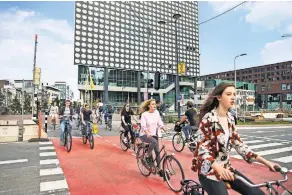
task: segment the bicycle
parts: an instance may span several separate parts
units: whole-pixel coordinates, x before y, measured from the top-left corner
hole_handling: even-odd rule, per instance
[[[172,145],[174,149],[178,152],[181,152],[184,148],[186,144],[184,132],[183,133],[182,129],[186,124],[186,122],[185,122],[180,125],[175,125],[174,131],[175,129],[176,133],[173,136],[172,141]],[[191,130],[193,131],[189,131],[190,137],[190,142],[188,143],[188,147],[191,152],[195,152],[194,151],[196,148],[196,141],[195,141],[198,136],[195,130]],[[182,146],[180,147],[176,146],[176,143],[178,146],[181,142]]]
[[[197,182],[196,181],[187,179],[188,180],[182,180],[181,182],[183,193],[183,195],[204,195],[205,193],[205,192],[202,186]]]
[[[140,124],[139,123],[137,124],[133,124],[135,125],[129,124],[129,128],[133,129],[134,133],[134,144],[131,144],[130,133],[129,131],[128,134],[126,138],[127,140],[127,142],[123,141],[125,140],[125,136],[124,135],[125,131],[124,129],[120,129],[123,126],[120,126],[119,131],[120,133],[120,146],[123,151],[127,151],[128,149],[132,148],[134,152],[137,152],[137,149],[138,147],[142,142],[139,137],[140,128]]]
[[[86,144],[88,139],[90,147],[92,150],[94,147],[94,137],[92,131],[93,130],[88,128],[88,124],[87,123],[91,123],[91,124],[94,122],[90,121],[86,121],[86,124],[82,127],[85,129],[84,135],[83,133],[82,138],[83,144]]]
[[[63,119],[65,122],[65,129],[63,133],[63,146],[67,146],[66,147],[67,152],[70,152],[72,148],[72,138],[71,129],[72,129],[71,125],[69,121],[69,119]],[[63,117],[59,118],[62,119],[62,118]]]
[[[99,112],[98,118],[97,121],[98,124],[102,125],[102,119],[103,115],[102,117],[102,112]]]
[[[166,150],[165,146],[162,142],[162,147],[159,153],[160,157],[163,150],[163,154],[162,157],[159,162],[154,164],[154,162],[150,163],[152,164],[147,163],[146,159],[146,155],[149,145],[148,143],[141,142],[143,143],[138,147],[136,155],[137,163],[139,170],[143,176],[147,177],[151,174],[157,175],[158,171],[156,167],[162,163],[163,167],[163,175],[165,180],[172,191],[177,192],[181,192],[182,188],[180,184],[180,181],[185,179],[184,171],[183,170],[181,165],[178,160],[174,157],[174,154],[168,154]],[[175,185],[170,182],[172,181],[176,181],[176,179],[170,179],[170,176],[173,176],[178,172],[173,170],[173,166],[170,163],[175,162],[179,168],[180,175],[179,182],[179,187],[172,187]],[[157,156],[154,161],[157,162]],[[143,168],[147,168],[144,172]],[[169,169],[171,168],[172,170]]]
[[[246,185],[250,187],[255,188],[259,187],[259,188],[263,187],[267,187],[268,192],[269,190],[269,195],[280,195],[278,191],[273,187],[273,185],[277,185],[277,187],[281,186],[283,190],[284,188],[284,192],[281,193],[281,195],[292,195],[292,191],[290,191],[281,183],[288,181],[288,175],[287,177],[288,171],[288,169],[284,167],[274,167],[276,171],[276,172],[280,172],[284,179],[279,180],[269,181],[264,183],[258,184],[253,184],[247,181],[242,177],[236,174],[234,174],[235,178],[241,181]],[[227,188],[231,188],[228,185],[229,183],[224,182],[227,184]]]
[[[106,129],[109,129],[110,132],[112,129],[112,114],[108,114],[107,118]]]

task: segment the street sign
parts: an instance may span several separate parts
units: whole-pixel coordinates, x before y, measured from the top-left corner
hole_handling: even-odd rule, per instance
[[[185,62],[180,62],[178,65],[178,74],[185,74],[186,70],[186,67]]]
[[[179,94],[177,100],[178,98],[178,101],[182,100],[182,96],[183,95]]]
[[[184,94],[181,94],[182,98],[181,100],[181,104],[184,104]]]

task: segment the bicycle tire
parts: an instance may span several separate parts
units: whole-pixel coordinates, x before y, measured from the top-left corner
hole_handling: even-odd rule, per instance
[[[85,134],[83,137],[82,135],[82,140],[83,144],[86,144],[87,142],[87,136]]]
[[[182,187],[180,183],[181,181],[185,179],[185,175],[182,167],[179,161],[173,156],[169,155],[170,156],[166,156],[163,161],[163,170],[165,179],[168,185],[172,191],[176,192],[180,192],[182,191]],[[172,180],[170,179],[171,173],[168,169],[166,170],[167,166],[166,168],[167,164],[166,166],[167,161],[175,161],[175,162],[178,166],[180,170],[181,176],[181,177],[178,182],[180,187],[176,188],[173,187],[170,182],[174,180]]]
[[[89,145],[90,143],[90,148],[93,149],[94,147],[94,137],[92,133],[88,136]]]
[[[66,148],[67,152],[70,152],[72,148],[72,136],[70,132],[67,132],[66,139]],[[69,141],[68,139],[69,137]]]
[[[292,193],[288,192],[290,191],[285,190],[281,195],[292,195]]]
[[[147,167],[145,167],[144,163],[143,165],[144,155],[144,150],[143,152],[144,148],[143,147],[139,147],[136,158],[137,162],[137,165],[140,172],[144,177],[147,177],[151,175],[151,171],[149,171]],[[142,171],[142,167],[140,166],[143,166],[146,170],[146,172],[144,172]],[[140,152],[143,153],[141,158],[139,158],[140,155],[139,154]]]
[[[134,145],[133,149],[136,154],[137,152],[139,147],[142,143],[141,139],[138,137],[137,136],[134,140]]]
[[[184,139],[182,135],[180,134],[182,133],[178,133],[174,134],[172,141],[172,145],[175,151],[180,152],[184,149],[185,145]],[[182,143],[182,147],[180,148],[175,147],[175,141],[176,143],[175,138],[178,137]]]
[[[127,151],[129,148],[124,141],[125,136],[124,138],[124,132],[121,132],[120,135],[120,146],[123,151]],[[123,148],[124,145],[125,148]]]

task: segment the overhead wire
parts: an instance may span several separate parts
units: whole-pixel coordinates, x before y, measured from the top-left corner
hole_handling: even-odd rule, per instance
[[[201,25],[213,20],[231,11],[247,2],[249,1],[245,1],[241,2],[240,4],[238,4],[231,8],[227,10],[220,14],[213,17],[198,24],[199,25]]]

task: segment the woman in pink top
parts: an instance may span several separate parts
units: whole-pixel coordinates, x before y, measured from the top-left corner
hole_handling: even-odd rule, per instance
[[[141,119],[140,123],[141,123],[140,139],[144,142],[149,144],[148,153],[145,155],[147,155],[146,160],[148,164],[152,164],[153,162],[152,153],[153,149],[154,149],[156,156],[156,160],[159,171],[159,174],[162,178],[163,174],[160,168],[159,164],[160,160],[158,139],[158,135],[162,134],[160,129],[162,129],[166,132],[166,129],[162,121],[159,113],[156,109],[156,102],[153,98],[144,102],[143,103],[140,109]]]

